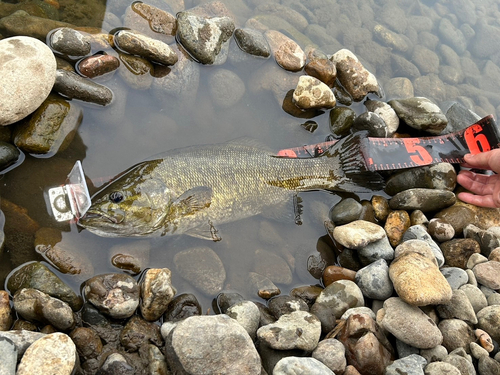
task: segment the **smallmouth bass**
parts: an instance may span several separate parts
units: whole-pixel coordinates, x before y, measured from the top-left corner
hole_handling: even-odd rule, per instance
[[[303,159],[277,157],[270,150],[246,138],[220,144],[188,147],[166,152],[152,159],[137,164],[118,176],[93,196],[91,207],[79,221],[79,225],[98,235],[107,237],[156,236],[183,234],[205,239],[220,240],[217,229],[218,225],[260,214],[292,202],[299,192],[315,190],[369,192],[383,189],[384,182],[380,174],[367,171],[360,147],[360,134],[348,136],[339,141],[319,157]]]

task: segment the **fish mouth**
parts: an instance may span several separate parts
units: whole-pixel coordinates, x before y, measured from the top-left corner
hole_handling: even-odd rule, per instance
[[[82,221],[87,222],[98,221],[103,219],[108,222],[112,224],[118,224],[122,223],[124,219],[124,215],[110,215],[101,211],[94,210],[90,210],[80,219],[80,223]]]

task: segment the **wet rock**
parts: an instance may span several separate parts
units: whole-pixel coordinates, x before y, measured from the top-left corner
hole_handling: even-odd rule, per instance
[[[280,294],[281,292],[279,288],[270,280],[266,277],[254,272],[249,272],[249,276],[250,282],[256,291],[259,296],[264,299],[269,299]]]
[[[85,327],[76,327],[69,335],[73,341],[76,347],[77,352],[80,358],[85,360],[96,358],[102,353],[103,349],[103,345],[101,339],[97,333],[93,329]]]
[[[179,322],[169,334],[166,340],[166,348],[167,360],[173,372],[180,373],[194,373],[198,374],[207,372],[225,374],[243,373],[260,375],[261,371],[261,362],[258,354],[247,332],[234,320],[225,315],[218,315],[214,316],[207,316],[191,317]],[[219,350],[214,350],[215,346]]]
[[[197,247],[181,251],[175,255],[174,260],[176,269],[183,278],[198,289],[209,295],[215,295],[222,290],[226,277],[226,272],[223,263],[215,252],[208,247]]]
[[[260,313],[259,309],[255,303],[250,301],[242,301],[233,305],[227,309],[226,314],[230,317],[236,320],[247,332],[252,339],[255,339],[257,330],[259,328],[260,318]]]
[[[389,202],[391,209],[396,210],[420,210],[425,213],[427,212],[439,210],[454,204],[456,200],[455,194],[453,192],[446,190],[413,188],[401,192],[392,197]]]
[[[359,202],[352,198],[344,198],[334,206],[332,208],[330,211],[329,216],[332,221],[335,225],[344,225],[356,220],[359,219],[363,209],[362,205]]]
[[[337,106],[330,111],[329,118],[330,123],[329,124],[330,130],[334,135],[339,137],[344,136],[348,134],[356,117],[356,113],[350,108]]]
[[[269,310],[273,315],[277,320],[283,315],[288,314],[295,311],[309,311],[308,305],[302,300],[300,298],[284,295],[273,298],[268,302],[268,306]]]
[[[443,319],[450,319],[454,318],[469,322],[472,324],[477,324],[477,319],[472,305],[465,292],[459,289],[454,289],[452,297],[448,304],[440,305],[437,306],[437,311],[439,316]]]
[[[458,238],[445,242],[443,242],[440,246],[443,252],[447,265],[464,269],[468,268],[467,267],[467,262],[471,255],[476,253],[480,253],[480,249],[479,244],[475,240],[468,238],[463,239]]]
[[[166,362],[165,357],[158,347],[150,343],[147,347],[147,355],[148,369],[150,374],[168,374],[168,367]]]
[[[241,28],[234,30],[234,37],[240,49],[246,53],[256,57],[267,58],[271,55],[271,49],[263,33],[257,30],[249,28]]]
[[[453,166],[448,163],[440,163],[430,166],[418,167],[404,170],[393,175],[387,180],[385,189],[383,190],[390,195],[394,195],[405,190],[413,188],[418,188],[437,189],[453,191],[456,184],[456,173]]]
[[[390,244],[394,247],[401,243],[404,234],[410,226],[410,219],[409,215],[406,211],[402,210],[397,210],[390,212],[386,220],[384,228],[387,234]]]
[[[32,322],[40,322],[50,324],[59,330],[64,331],[72,329],[75,324],[75,319],[72,311],[69,305],[61,301],[35,289],[23,288],[16,292],[13,299],[14,309],[24,318]]]
[[[122,354],[118,353],[112,353],[107,356],[105,360],[102,364],[98,372],[98,373],[109,374],[117,374],[130,375],[134,374],[134,368],[128,363],[126,359]]]
[[[91,51],[91,38],[85,34],[71,28],[63,27],[51,32],[49,39],[50,46],[58,53],[72,57],[87,56]]]
[[[387,263],[383,258],[357,271],[355,281],[365,297],[378,300],[384,300],[388,298],[392,295],[394,290],[393,285],[389,277],[389,268]]]
[[[115,56],[104,54],[100,54],[91,56],[81,60],[77,63],[75,67],[79,74],[85,77],[90,78],[94,78],[103,76],[108,75],[118,69],[120,65],[120,61]]]
[[[33,343],[25,352],[18,367],[17,372],[19,375],[40,373],[43,374],[71,374],[77,364],[76,347],[70,338],[66,335],[62,333],[55,333],[46,335]]]
[[[76,104],[71,103],[56,95],[50,95],[28,119],[18,126],[15,132],[14,139],[15,145],[25,152],[32,154],[42,154],[46,156],[51,156],[66,149],[72,141],[83,118],[83,112],[81,107]]]
[[[174,322],[186,319],[188,317],[201,315],[201,306],[198,301],[196,297],[192,294],[185,293],[177,296],[169,303],[167,310],[164,315],[164,321]]]
[[[376,39],[377,39],[383,44],[392,49],[403,53],[408,51],[411,47],[409,42],[403,35],[395,33],[382,25],[378,24],[374,28],[373,32]]]
[[[328,367],[332,371],[336,374],[344,372],[346,367],[345,348],[343,344],[339,341],[335,339],[326,339],[319,342],[318,346],[314,350],[311,356],[319,361]]]
[[[364,112],[357,117],[354,121],[352,128],[353,131],[368,131],[368,136],[375,137],[386,137],[389,131],[385,122],[379,115],[373,112]]]
[[[38,39],[45,42],[47,34],[52,30],[63,27],[73,27],[75,26],[65,22],[58,21],[41,16],[31,15],[24,10],[18,10],[13,13],[0,19],[0,33],[7,36],[24,35]]]
[[[334,282],[325,288],[316,299],[315,304],[322,304],[327,306],[331,309],[332,315],[333,313],[338,320],[349,308],[364,306],[364,298],[361,290],[355,283],[349,280],[340,280]]]
[[[280,359],[276,364],[273,370],[273,375],[286,375],[288,374],[305,375],[313,373],[319,375],[334,375],[334,372],[325,365],[318,360],[314,358],[306,357],[296,357],[291,356]]]
[[[335,240],[344,246],[350,249],[360,249],[371,243],[379,240],[386,236],[384,229],[378,225],[367,221],[358,220],[347,224],[335,227],[333,234]]]
[[[380,89],[377,81],[374,75],[364,68],[355,55],[350,51],[346,49],[342,49],[334,54],[331,58],[337,69],[337,77],[342,84],[352,97],[354,101],[360,101],[369,93],[379,93]]]
[[[383,137],[389,137],[393,135],[397,130],[399,126],[399,119],[394,111],[391,106],[384,102],[375,100],[368,100],[363,103],[369,111],[374,113],[381,117],[385,123],[387,132]]]
[[[356,272],[347,268],[334,265],[326,267],[324,271],[322,276],[323,284],[327,286],[336,281],[341,280],[348,280],[353,281],[355,280]]]
[[[442,345],[450,352],[462,347],[466,352],[470,352],[470,343],[475,341],[475,337],[473,332],[471,328],[465,321],[458,319],[445,319],[439,322],[438,326],[443,335],[443,340]]]
[[[450,20],[446,18],[442,18],[439,24],[438,31],[440,37],[442,38],[443,42],[453,48],[457,53],[461,55],[467,48],[467,41],[463,33],[452,24]]]
[[[269,30],[265,32],[265,36],[270,44],[271,50],[277,62],[282,68],[293,72],[301,70],[304,66],[306,61],[306,56],[304,52],[297,43],[279,31],[273,30]]]
[[[475,214],[468,207],[457,205],[456,204],[452,206],[444,209],[439,212],[434,216],[437,218],[441,218],[445,220],[452,225],[457,235],[461,235],[465,227],[471,223],[476,221]]]
[[[394,286],[394,288],[401,299],[410,304],[417,306],[423,306],[431,304],[442,304],[447,303],[451,300],[452,292],[450,285],[443,276],[434,262],[421,254],[414,252],[408,252],[401,255],[392,262],[389,268],[389,274]]]
[[[3,62],[0,69],[0,82],[2,102],[0,109],[0,125],[9,125],[24,118],[36,110],[48,96],[55,82],[56,61],[52,52],[44,43],[30,37],[20,36],[18,37],[6,38],[0,41],[0,58]]]
[[[226,69],[217,69],[210,75],[208,80],[209,84],[209,90],[213,103],[220,108],[230,108],[240,101],[245,92],[245,83],[233,72]]]
[[[69,98],[81,100],[85,102],[89,102],[104,106],[110,104],[113,98],[113,92],[105,86],[98,84],[75,73],[59,69],[56,72],[56,78],[54,86],[55,91]]]
[[[0,141],[0,172],[13,165],[20,160],[21,152],[16,147],[11,144],[6,142]],[[0,252],[1,254],[1,249]]]
[[[382,375],[386,366],[394,359],[394,351],[385,335],[378,325],[372,318],[365,314],[354,314],[348,318],[337,339],[345,345],[347,364],[351,365],[364,374],[377,374]]]
[[[13,322],[13,318],[10,303],[9,296],[7,292],[3,290],[0,290],[0,331],[8,331],[11,327]]]
[[[487,287],[495,290],[500,289],[500,262],[492,261],[481,263],[474,266],[472,270],[478,282],[483,285]]]
[[[388,216],[391,210],[389,206],[388,200],[384,197],[378,195],[374,195],[371,200],[372,208],[373,206],[375,218],[379,221],[384,222]]]
[[[275,283],[289,285],[292,281],[292,273],[289,266],[285,260],[274,253],[266,250],[258,249],[255,253],[254,271],[266,277]]]
[[[178,13],[177,18],[178,25],[177,34],[177,38],[183,46],[193,58],[203,64],[213,64],[221,51],[222,46],[232,35],[235,28],[233,20],[228,17],[220,17],[206,18],[187,11]]]
[[[104,274],[93,277],[85,282],[82,292],[86,300],[93,304],[102,312],[116,319],[122,319],[127,318],[133,315],[139,304],[140,291],[136,281],[130,276],[123,274]]]
[[[160,9],[153,5],[141,2],[134,2],[126,10],[124,18],[124,26],[129,28],[154,39],[157,39],[165,43],[173,43],[177,28],[177,24],[176,17],[167,11]]]
[[[383,307],[377,314],[377,323],[381,325],[398,339],[405,343],[421,349],[429,349],[441,344],[443,338],[442,334],[436,324],[419,308],[408,304],[398,297],[391,297],[384,302]]]
[[[433,73],[437,74],[439,70],[439,56],[435,52],[428,48],[422,45],[416,45],[414,49],[412,54],[411,61],[418,67],[420,72],[424,75],[426,74]]]
[[[272,3],[263,3],[257,6],[255,10],[257,14],[260,13],[274,15],[281,18],[285,20],[294,26],[297,30],[302,31],[307,27],[308,23],[307,19],[302,12],[292,9],[292,7],[279,4],[270,2]]]
[[[295,311],[288,314],[283,315],[274,323],[261,327],[257,332],[257,337],[273,349],[283,350],[298,349],[308,351],[314,350],[318,344],[321,332],[321,324],[318,318],[308,312],[302,311]]]
[[[448,120],[439,107],[427,98],[419,97],[413,97],[415,98],[403,99],[395,99],[388,102],[396,112],[399,118],[405,122],[408,125],[418,130],[422,130],[434,135],[438,135],[446,127]]]
[[[123,328],[120,335],[120,344],[129,352],[133,352],[138,350],[142,346],[148,343],[151,343],[159,347],[163,345],[163,340],[160,332],[160,328],[157,324],[145,321],[140,317],[136,315],[129,320]]]
[[[172,286],[171,279],[171,271],[166,268],[161,269],[153,268],[146,271],[141,280],[140,285],[141,297],[140,310],[143,317],[149,321],[156,321],[164,314],[176,293],[176,289]]]
[[[129,271],[133,275],[139,274],[141,270],[141,262],[135,257],[131,255],[127,254],[117,254],[112,257],[111,262],[113,266],[123,270]]]
[[[19,290],[23,288],[29,288],[36,289],[69,304],[73,311],[77,311],[82,307],[83,301],[81,297],[75,294],[71,288],[65,284],[51,271],[44,265],[38,262],[33,262],[23,266],[11,274],[7,282],[7,288],[13,295]]]
[[[328,86],[316,78],[302,75],[299,79],[297,86],[294,91],[293,96],[293,101],[299,108],[306,109],[319,109],[323,108],[328,109],[335,107],[336,101],[333,92]]]
[[[15,346],[17,353],[17,362],[21,359],[26,350],[33,343],[46,335],[42,333],[38,332],[34,332],[26,330],[10,330],[12,331],[0,332],[0,340],[8,340],[12,342]]]
[[[429,221],[428,228],[429,234],[438,242],[443,242],[451,240],[455,236],[455,232],[453,226],[449,223],[442,219],[434,218]]]

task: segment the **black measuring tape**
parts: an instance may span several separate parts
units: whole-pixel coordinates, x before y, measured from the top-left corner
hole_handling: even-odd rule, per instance
[[[499,130],[493,116],[489,115],[463,130],[441,136],[405,138],[383,138],[369,137],[362,139],[361,147],[367,168],[371,171],[377,171],[401,169],[429,165],[442,162],[455,163],[463,163],[465,154],[470,153],[474,154],[500,147],[500,139]],[[328,140],[316,144],[280,150],[275,156],[293,158],[309,158],[321,156],[338,140]]]

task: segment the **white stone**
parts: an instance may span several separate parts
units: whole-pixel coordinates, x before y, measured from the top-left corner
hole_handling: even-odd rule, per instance
[[[18,36],[0,40],[0,125],[9,125],[24,118],[36,110],[48,96],[55,82],[56,61],[51,49],[42,42],[32,37]]]

